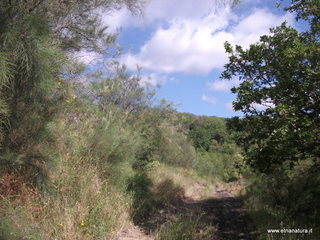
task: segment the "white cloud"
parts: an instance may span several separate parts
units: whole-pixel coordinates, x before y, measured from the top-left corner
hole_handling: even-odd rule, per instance
[[[142,12],[146,5],[145,2],[149,0],[143,0],[138,3],[139,4],[138,8],[137,8],[132,11],[129,10],[128,7],[123,4],[121,8],[117,9],[112,8],[99,10],[98,13],[101,17],[101,18],[103,25],[108,27],[107,32],[110,33],[116,33],[123,28],[131,26],[142,26],[145,24],[145,20],[146,20],[143,16]]]
[[[247,47],[251,44],[258,41],[260,36],[268,33],[270,28],[278,25],[282,22],[286,20],[291,24],[294,20],[293,15],[288,13],[282,16],[275,15],[267,9],[255,9],[247,16],[235,16],[230,7],[225,0],[202,0],[200,5],[198,0],[186,0],[182,1],[162,0],[150,0],[146,5],[144,11],[144,16],[134,16],[127,8],[123,8],[117,11],[101,13],[104,24],[109,26],[109,32],[113,32],[122,27],[134,26],[149,27],[148,30],[154,29],[153,33],[136,54],[128,54],[122,58],[124,63],[130,68],[135,69],[137,64],[145,69],[165,73],[183,72],[188,74],[205,75],[215,69],[222,69],[228,58],[223,45],[225,41]]]
[[[216,104],[217,103],[217,99],[206,95],[204,93],[202,96],[202,101],[204,101],[212,104]]]
[[[108,26],[107,32],[112,33],[116,32],[123,27],[129,24],[132,17],[132,13],[126,8],[124,7],[119,10],[103,12],[101,13],[103,25]]]
[[[264,101],[261,104],[257,103],[253,103],[250,105],[251,109],[254,109],[258,111],[263,111],[270,107],[271,108],[275,107],[275,106],[271,99],[268,99]],[[233,104],[232,102],[228,102],[226,105],[226,109],[229,109],[227,110],[235,112],[235,110],[233,108]]]
[[[252,106],[250,107],[258,111],[263,111],[267,109],[267,108],[271,108],[275,107],[275,105],[271,99],[269,98],[261,102],[261,104],[257,103],[253,103],[249,106]]]
[[[143,63],[133,55],[129,53],[130,54],[126,54],[122,56],[121,56],[119,61],[125,64],[129,69],[133,70],[137,70],[137,68],[142,68]]]
[[[103,60],[103,55],[100,54],[96,52],[91,52],[83,50],[82,51],[76,52],[71,54],[70,57],[79,62],[83,63],[87,65],[94,65],[98,63],[98,62]]]
[[[224,80],[217,80],[213,82],[208,83],[209,90],[216,91],[230,92],[230,89],[235,86],[238,86],[240,82],[238,79],[227,80],[223,79]]]
[[[144,68],[150,70],[168,73],[179,72],[183,72],[202,75],[208,73],[213,69],[222,67],[223,63],[227,61],[227,57],[224,51],[223,45],[226,40],[233,41],[233,35],[220,29],[227,27],[228,21],[232,16],[229,8],[224,9],[226,10],[218,14],[211,13],[203,19],[197,20],[177,19],[172,21],[169,28],[159,28],[154,34],[151,39],[142,46],[139,53],[135,55],[131,54],[127,54],[125,63],[129,66],[139,64]]]
[[[201,0],[201,5],[198,0],[184,0],[183,3],[181,1],[163,0],[153,0],[149,2],[146,8],[145,14],[148,21],[153,22],[157,20],[163,21],[170,21],[173,19],[200,19],[209,14],[220,11],[225,6],[233,0]]]
[[[149,70],[167,73],[182,72],[190,74],[205,75],[214,69],[222,69],[228,58],[223,46],[224,42],[228,41],[232,44],[238,44],[247,47],[252,43],[258,41],[260,36],[268,33],[269,28],[278,25],[285,20],[293,21],[292,15],[288,14],[282,16],[278,16],[265,9],[255,9],[252,14],[239,20],[239,23],[230,29],[230,23],[238,18],[231,12],[230,7],[225,7],[224,10],[219,12],[213,11],[201,18],[183,18],[183,13],[178,14],[182,18],[175,18],[170,21],[167,28],[161,27],[157,29],[153,35],[140,49],[139,53],[126,55],[124,62],[130,66],[138,64],[144,68]]]
[[[150,73],[152,74],[144,75],[142,77],[140,82],[141,86],[146,87],[146,86],[157,87],[162,85],[166,83],[168,81],[173,79],[168,79],[168,77],[157,73]]]
[[[294,20],[293,14],[287,13],[283,16],[279,16],[272,13],[266,9],[255,9],[250,15],[242,19],[231,31],[234,37],[235,41],[234,43],[240,45],[244,47],[249,47],[249,45],[258,41],[261,36],[269,33],[269,29],[279,25],[286,20],[289,24],[293,24]]]
[[[211,12],[217,12],[226,5],[233,0],[202,0],[200,5],[198,0],[184,0],[183,3],[181,1],[163,0],[148,0],[141,3],[143,14],[141,15],[137,14],[133,15],[127,8],[123,7],[122,9],[114,11],[109,11],[101,13],[104,23],[109,26],[109,31],[113,32],[118,29],[123,27],[136,26],[140,27],[151,26],[161,26],[164,22],[169,23],[175,19],[200,19]]]

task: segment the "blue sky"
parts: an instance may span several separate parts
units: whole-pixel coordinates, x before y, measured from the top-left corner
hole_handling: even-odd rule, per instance
[[[241,45],[245,48],[259,40],[259,36],[267,34],[270,28],[278,25],[286,20],[290,25],[294,25],[294,15],[275,8],[277,0],[242,0],[238,6],[232,8],[222,0],[149,0],[145,6],[143,15],[132,15],[126,8],[121,10],[103,15],[103,20],[109,27],[110,32],[119,32],[118,40],[124,49],[121,60],[129,69],[134,71],[138,66],[143,68],[141,73],[143,82],[155,86],[159,86],[158,97],[172,101],[177,104],[177,111],[188,112],[199,115],[229,117],[242,114],[232,111],[232,101],[236,98],[230,91],[231,87],[238,84],[237,77],[230,81],[220,80],[219,77],[228,59],[223,47],[225,41],[235,44]],[[284,5],[288,1],[282,1]]]

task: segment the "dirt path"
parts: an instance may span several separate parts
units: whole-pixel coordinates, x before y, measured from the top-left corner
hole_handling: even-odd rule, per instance
[[[205,200],[200,203],[205,213],[205,216],[208,220],[213,222],[217,229],[216,235],[215,239],[220,240],[257,240],[257,235],[250,223],[251,223],[250,219],[245,209],[243,208],[242,203],[239,197],[233,195],[226,190],[222,189],[218,190],[214,193],[214,198]]]
[[[122,231],[112,240],[152,240],[155,239],[151,236],[146,234],[143,229],[138,226],[130,226],[129,228]]]
[[[179,204],[160,209],[147,220],[139,226],[133,226],[130,228],[121,232],[115,240],[153,240],[152,234],[160,226],[164,223],[170,221],[174,221],[176,216],[191,216],[195,217],[202,215],[201,219],[205,224],[216,227],[215,233],[211,240],[257,240],[257,235],[251,225],[250,219],[246,211],[243,207],[240,198],[237,196],[239,188],[236,190],[228,185],[224,184],[216,188],[212,193],[210,198],[203,200],[199,200],[199,196],[189,196],[181,201]]]

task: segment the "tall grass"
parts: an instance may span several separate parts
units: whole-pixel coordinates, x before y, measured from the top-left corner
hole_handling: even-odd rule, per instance
[[[86,239],[106,239],[110,238],[123,228],[129,221],[129,212],[130,200],[123,191],[126,183],[125,179],[132,174],[131,164],[137,140],[129,129],[116,123],[110,126],[106,120],[100,120],[94,116],[83,117],[79,120],[68,115],[48,124],[47,129],[56,139],[54,143],[43,142],[37,146],[45,156],[52,160],[41,167],[48,168],[48,182],[47,187],[48,191],[44,192],[39,191],[33,183],[25,184],[25,179],[20,180],[20,175],[9,177],[4,174],[1,175],[0,224],[0,239]],[[11,188],[16,185],[16,192],[7,192],[5,183]],[[107,141],[102,141],[103,136]],[[21,185],[17,184],[21,180]]]

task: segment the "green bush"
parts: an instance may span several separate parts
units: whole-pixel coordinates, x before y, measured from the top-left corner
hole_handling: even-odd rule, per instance
[[[132,211],[131,213],[134,223],[138,223],[140,222],[149,216],[153,211],[156,206],[156,203],[153,198],[153,194],[151,190],[152,185],[152,181],[151,180],[147,175],[146,173],[137,173],[132,177],[128,179],[127,191],[132,197]]]
[[[320,230],[318,224],[320,220],[318,211],[319,205],[319,187],[320,181],[317,167],[313,166],[311,162],[308,164],[302,161],[291,170],[287,167],[283,166],[271,175],[257,174],[251,176],[251,183],[244,198],[247,206],[250,210],[256,225],[263,231],[263,235],[267,240],[267,235],[264,229],[279,229],[282,224],[283,228],[294,229],[296,228],[313,229],[313,233],[305,238],[308,239],[318,239],[320,235]],[[295,239],[292,235],[292,239]]]

